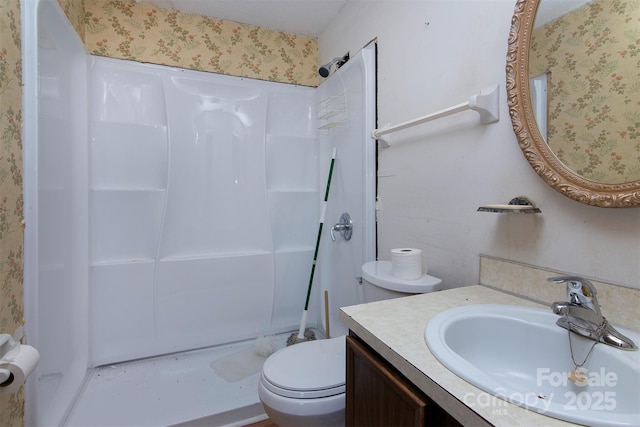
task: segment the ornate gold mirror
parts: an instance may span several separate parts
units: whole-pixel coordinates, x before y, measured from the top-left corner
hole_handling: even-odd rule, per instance
[[[534,170],[554,189],[567,197],[589,205],[604,207],[640,207],[640,2],[629,0],[517,0],[511,25],[506,69],[508,104],[513,127],[521,149]],[[571,6],[556,14],[560,2]]]

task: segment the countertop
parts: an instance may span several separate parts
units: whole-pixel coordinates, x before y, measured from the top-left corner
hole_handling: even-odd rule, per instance
[[[569,426],[573,424],[530,411],[492,396],[460,378],[440,363],[430,351],[424,339],[425,326],[430,319],[441,311],[464,305],[481,304],[505,304],[544,308],[545,306],[480,285],[478,285],[340,308],[340,318],[346,326],[395,367],[408,379],[445,410],[465,425],[478,425],[544,427]]]

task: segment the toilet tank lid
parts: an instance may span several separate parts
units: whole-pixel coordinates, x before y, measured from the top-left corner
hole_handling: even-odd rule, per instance
[[[413,280],[400,279],[392,275],[392,265],[391,261],[385,260],[380,261],[372,261],[367,263],[362,266],[362,275],[363,279],[379,287],[399,292],[412,293],[412,294],[433,292],[442,289],[443,285],[441,279],[425,274],[421,278]]]

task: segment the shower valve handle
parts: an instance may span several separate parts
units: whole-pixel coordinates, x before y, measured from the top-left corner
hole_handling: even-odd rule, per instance
[[[330,233],[331,239],[334,243],[336,239],[333,231],[338,231],[342,236],[347,241],[351,239],[353,226],[350,215],[347,213],[343,213],[340,218],[340,221],[331,228]]]

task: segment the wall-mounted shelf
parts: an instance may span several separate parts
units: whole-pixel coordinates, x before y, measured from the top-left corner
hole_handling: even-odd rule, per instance
[[[527,197],[517,197],[510,200],[508,204],[494,204],[482,206],[477,209],[478,212],[505,213],[526,214],[534,214],[541,213],[541,210],[534,205]]]

